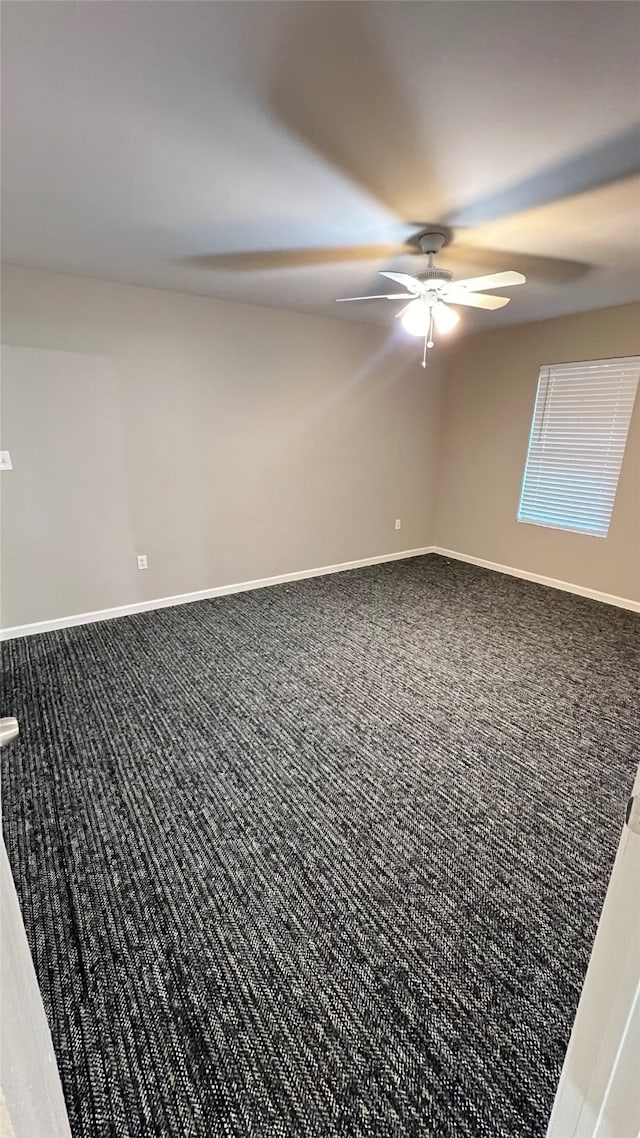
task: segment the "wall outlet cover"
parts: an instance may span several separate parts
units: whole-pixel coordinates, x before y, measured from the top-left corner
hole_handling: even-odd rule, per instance
[[[148,569],[147,554],[137,555],[137,566],[139,570],[144,570]]]

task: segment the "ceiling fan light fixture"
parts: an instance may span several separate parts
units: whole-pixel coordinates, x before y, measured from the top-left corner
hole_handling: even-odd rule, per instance
[[[424,286],[430,290],[437,290],[444,287],[450,283],[450,278],[442,276],[435,276],[424,281]]]
[[[460,321],[460,317],[454,310],[440,300],[435,306],[433,311],[434,317],[434,322],[439,333],[446,333],[453,329]]]
[[[423,337],[428,334],[430,322],[430,308],[422,298],[418,298],[409,304],[406,309],[401,318],[401,322],[405,330],[410,334],[417,337]]]
[[[449,333],[460,321],[458,312],[445,303],[446,299],[455,305],[490,310],[500,309],[509,303],[510,297],[496,296],[480,289],[496,290],[525,283],[526,277],[521,273],[510,270],[457,281],[449,270],[435,267],[433,257],[449,239],[444,231],[427,231],[420,235],[420,248],[428,257],[428,266],[415,275],[387,270],[379,270],[380,274],[404,288],[405,292],[371,296],[340,298],[340,302],[384,299],[405,301],[404,306],[395,314],[408,334],[425,339],[421,363],[426,368],[428,350],[434,347],[434,329],[441,334]]]

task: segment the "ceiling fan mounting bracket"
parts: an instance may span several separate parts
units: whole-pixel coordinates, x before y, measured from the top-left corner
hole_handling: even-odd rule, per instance
[[[422,252],[426,254],[437,254],[443,247],[449,243],[451,236],[445,229],[427,229],[417,235],[417,242]]]

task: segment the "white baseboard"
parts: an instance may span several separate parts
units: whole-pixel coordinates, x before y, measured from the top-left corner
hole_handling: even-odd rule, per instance
[[[278,584],[346,571],[366,566],[426,555],[432,553],[478,566],[636,612],[640,612],[640,602],[491,561],[468,554],[435,546],[379,555],[334,565],[296,571],[266,578],[219,586],[190,593],[133,603],[108,609],[62,617],[8,628],[0,629],[0,641],[7,640],[73,626],[108,620],[141,612],[186,604],[209,598],[273,586]]]
[[[107,620],[142,612],[194,602],[219,596],[268,587],[288,582],[341,572],[361,567],[424,555],[432,552],[432,546],[393,553],[383,554],[339,564],[292,572],[266,578],[219,586],[190,593],[133,603],[113,608],[52,619],[8,628],[0,629],[0,641],[8,640],[63,628]]]
[[[635,612],[640,612],[640,601],[624,598],[587,587],[545,576],[510,566],[504,565],[471,555],[439,547],[432,546],[430,552],[453,559],[462,561],[498,572],[599,601]]]

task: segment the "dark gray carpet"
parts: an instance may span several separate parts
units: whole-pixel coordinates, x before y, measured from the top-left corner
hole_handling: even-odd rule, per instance
[[[640,661],[640,621],[634,614],[431,556],[11,642],[5,648],[8,687],[3,711],[20,717],[21,744],[3,753],[5,836],[59,1061],[74,1137],[246,1138],[543,1136],[638,758],[637,678]]]

